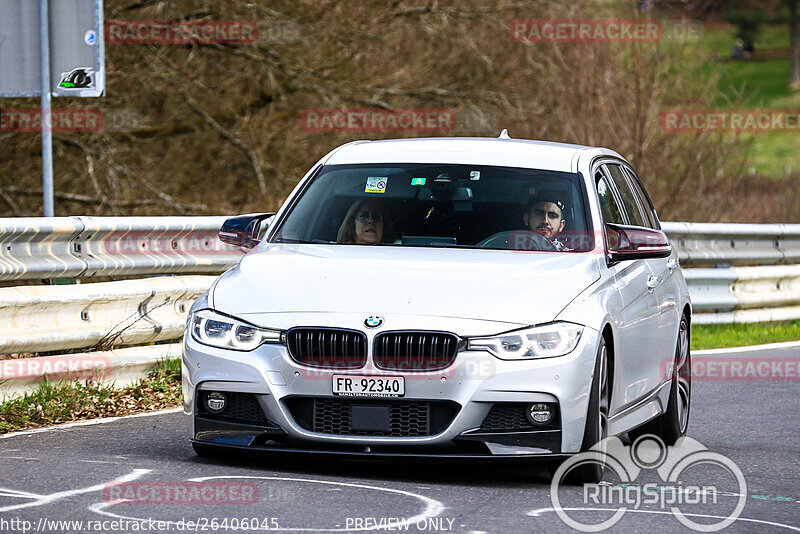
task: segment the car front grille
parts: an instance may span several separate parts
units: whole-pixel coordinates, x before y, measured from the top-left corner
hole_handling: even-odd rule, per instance
[[[412,331],[401,332],[388,332],[379,334],[375,337],[373,360],[376,366],[381,369],[403,371],[427,371],[448,368],[455,360],[459,345],[459,338],[453,334],[438,332]]]
[[[361,332],[350,330],[323,328],[294,328],[287,331],[286,340],[290,356],[297,362],[305,366],[339,369],[355,369],[365,366],[367,359],[367,344],[366,335]]]
[[[246,393],[230,392],[225,392],[226,401],[226,405],[223,411],[219,413],[212,413],[207,409],[205,401],[206,396],[209,392],[201,391],[199,397],[198,414],[204,417],[217,420],[226,421],[242,424],[261,426],[270,429],[280,430],[279,426],[267,418],[262,408],[255,395]]]
[[[460,407],[457,403],[448,401],[404,400],[385,400],[294,397],[284,400],[292,416],[299,425],[309,431],[331,435],[360,436],[416,437],[435,435],[443,431],[454,418]],[[379,430],[361,430],[353,428],[353,410],[363,407],[388,410],[387,428]]]

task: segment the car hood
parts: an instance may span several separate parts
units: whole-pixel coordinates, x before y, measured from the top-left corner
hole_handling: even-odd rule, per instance
[[[516,327],[552,321],[563,308],[600,276],[597,255],[588,253],[556,253],[380,246],[311,245],[263,244],[243,258],[238,266],[221,276],[211,293],[211,305],[218,311],[242,318],[258,325],[279,328],[319,325],[362,327],[368,315],[382,315],[386,320],[386,329],[420,328],[462,331],[467,328],[472,335],[496,333]],[[437,317],[436,324],[430,323],[433,316]]]

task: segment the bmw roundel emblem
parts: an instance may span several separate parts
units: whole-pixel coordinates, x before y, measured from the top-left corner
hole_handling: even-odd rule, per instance
[[[372,315],[365,319],[364,323],[367,327],[371,328],[375,328],[379,327],[383,324],[384,320],[382,316]]]

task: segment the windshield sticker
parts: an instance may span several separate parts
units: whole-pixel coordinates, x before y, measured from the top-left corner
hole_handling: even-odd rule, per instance
[[[471,182],[472,181],[476,181],[480,180],[480,171],[474,170],[469,172],[471,173],[469,174]]]
[[[365,193],[385,193],[388,177],[368,177],[365,188]]]
[[[411,179],[411,186],[418,186],[416,185],[424,186],[426,182],[426,178],[424,177],[416,177]]]

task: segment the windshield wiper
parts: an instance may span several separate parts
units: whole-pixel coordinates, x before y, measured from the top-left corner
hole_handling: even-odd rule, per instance
[[[449,248],[478,248],[474,245],[462,244],[458,244],[446,242],[431,242],[427,243],[407,243],[403,244],[401,243],[395,244],[400,246],[409,247],[418,247]],[[390,245],[394,243],[381,243],[384,245]]]
[[[291,238],[276,237],[273,241],[275,243],[284,243],[307,244],[333,244],[331,241],[316,239],[310,241]]]
[[[275,243],[291,243],[306,244],[310,244],[311,242],[303,240],[297,239],[280,237],[276,237],[273,241]]]

